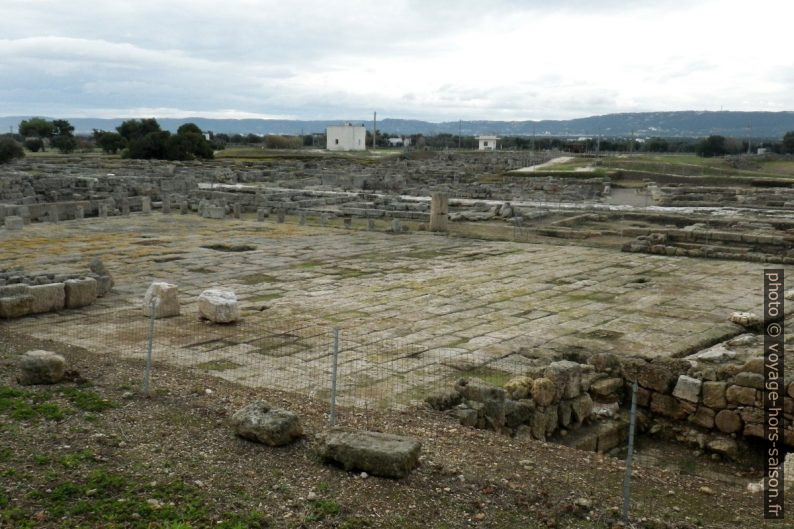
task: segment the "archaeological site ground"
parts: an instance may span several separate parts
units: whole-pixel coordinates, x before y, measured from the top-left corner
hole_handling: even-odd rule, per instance
[[[258,528],[338,527],[439,528],[719,528],[792,527],[790,520],[763,524],[762,509],[764,367],[761,332],[763,269],[777,268],[794,278],[794,159],[754,157],[710,159],[672,155],[563,156],[555,152],[381,152],[357,154],[236,149],[205,162],[139,161],[110,156],[37,154],[0,167],[0,527]],[[629,517],[622,517],[631,398],[638,405]],[[794,448],[794,383],[784,387],[783,442]],[[266,433],[250,425],[266,422]]]

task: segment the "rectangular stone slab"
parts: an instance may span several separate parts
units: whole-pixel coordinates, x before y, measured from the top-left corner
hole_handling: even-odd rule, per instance
[[[333,429],[320,435],[321,445],[320,454],[324,459],[334,461],[342,465],[345,470],[361,470],[375,476],[394,478],[401,478],[405,476],[417,465],[421,446],[421,442],[408,437],[384,433],[343,429]]]

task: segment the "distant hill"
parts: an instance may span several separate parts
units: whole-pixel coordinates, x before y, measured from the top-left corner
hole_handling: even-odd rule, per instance
[[[405,135],[421,133],[426,135],[442,133],[471,135],[484,134],[513,135],[586,136],[627,137],[633,134],[638,137],[662,136],[667,137],[700,137],[716,134],[736,137],[781,138],[785,132],[794,130],[794,112],[677,111],[610,114],[567,120],[515,121],[458,121],[436,123],[418,120],[386,119],[378,122],[378,129],[384,133]],[[294,134],[324,132],[326,126],[349,122],[371,127],[371,121],[359,120],[276,120],[257,119],[157,118],[163,128],[173,131],[186,122],[193,122],[203,130],[217,133]],[[67,118],[79,133],[90,133],[93,129],[112,130],[126,118]],[[0,131],[15,130],[20,121],[31,116],[0,117]]]

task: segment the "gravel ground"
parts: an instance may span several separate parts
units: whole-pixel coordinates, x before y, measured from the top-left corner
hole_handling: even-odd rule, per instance
[[[427,528],[604,528],[619,527],[624,469],[621,460],[556,445],[465,428],[440,413],[422,409],[389,413],[340,410],[344,425],[419,437],[423,445],[421,464],[409,477],[398,481],[353,474],[321,462],[315,454],[315,435],[326,426],[326,405],[302,397],[241,387],[203,374],[163,365],[155,368],[152,397],[138,392],[144,368],[140,362],[119,360],[54,343],[36,341],[0,330],[0,528],[17,527],[241,528],[359,527]],[[761,496],[748,494],[742,485],[641,464],[635,471],[633,517],[627,527],[660,528],[761,528]],[[261,398],[300,414],[307,437],[287,448],[269,448],[234,437],[226,421],[233,412],[247,403]],[[36,347],[63,353],[73,371],[70,381],[48,387],[19,387],[13,378],[17,354]],[[794,527],[780,522],[767,527]]]

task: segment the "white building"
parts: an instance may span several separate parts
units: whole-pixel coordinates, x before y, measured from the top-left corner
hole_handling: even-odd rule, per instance
[[[393,147],[401,146],[406,147],[410,146],[411,142],[410,137],[401,137],[397,138],[389,138],[388,141],[390,146]]]
[[[343,151],[366,150],[366,128],[362,125],[354,125],[348,123],[341,126],[329,126],[326,130],[326,135],[327,141],[326,146],[327,150],[336,151]]]
[[[483,151],[494,150],[496,150],[498,137],[494,135],[486,135],[482,136],[477,137],[479,144],[479,150]]]

